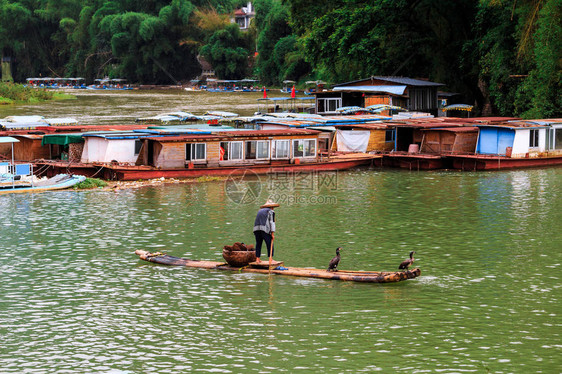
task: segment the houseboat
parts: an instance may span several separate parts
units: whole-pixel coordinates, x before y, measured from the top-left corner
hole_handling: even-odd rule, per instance
[[[450,155],[454,168],[462,170],[487,170],[546,166],[562,164],[562,119],[553,119],[551,120],[539,120],[511,121],[500,123],[478,124],[479,132],[475,153],[460,155]]]
[[[344,152],[357,152],[380,153],[391,152],[394,148],[394,137],[395,129],[393,124],[389,122],[372,122],[374,123],[353,124],[339,125],[335,126],[335,136],[331,146],[331,151]]]
[[[394,126],[394,134],[389,134],[389,138],[394,142],[394,148],[389,152],[384,154],[383,163],[385,166],[411,169],[434,169],[443,167],[443,157],[440,153],[431,152],[419,153],[428,130],[439,128],[442,130],[449,128],[460,128],[464,123],[452,121],[446,121],[442,118],[431,118],[417,118],[402,120],[396,120],[391,122]]]
[[[447,127],[427,128],[421,129],[422,137],[420,144],[414,143],[410,144],[408,151],[398,151],[385,155],[385,159],[389,161],[389,166],[398,167],[413,170],[431,170],[449,168],[450,166],[448,155],[463,153],[464,154],[474,149],[478,135],[478,128],[473,126],[469,127]]]
[[[20,142],[16,138],[8,136],[0,136],[0,144],[9,146],[12,149],[10,161],[0,161],[0,195],[5,194],[18,193],[39,192],[69,188],[85,180],[85,176],[60,174],[49,178],[44,178],[39,180],[34,176],[33,169],[33,165],[29,163],[15,162],[14,151],[14,144]]]
[[[84,142],[81,160],[77,163],[64,162],[38,161],[36,167],[43,167],[47,175],[64,170],[76,170],[87,175],[116,180],[132,180],[158,178],[178,178],[244,174],[248,169],[257,174],[265,174],[275,172],[302,172],[342,170],[364,165],[370,165],[372,161],[380,156],[362,153],[326,155],[318,151],[320,132],[308,129],[256,130],[195,131],[178,135],[154,132],[149,130],[120,134],[92,134],[83,136]]]

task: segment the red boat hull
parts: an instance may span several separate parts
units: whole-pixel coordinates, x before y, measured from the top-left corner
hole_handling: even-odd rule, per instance
[[[395,167],[412,170],[432,170],[446,168],[446,159],[442,156],[437,155],[409,154],[384,154],[383,163],[386,166]]]
[[[459,155],[455,156],[448,156],[452,161],[452,168],[465,171],[480,170],[495,170],[504,169],[525,168],[562,165],[562,156],[550,157],[515,158],[511,158],[504,156],[469,155]]]
[[[108,180],[119,180],[124,181],[159,178],[196,178],[206,176],[232,176],[245,175],[248,171],[258,174],[264,174],[290,172],[307,172],[344,170],[367,165],[372,165],[374,158],[364,158],[355,159],[351,158],[321,162],[288,164],[269,164],[245,166],[211,167],[172,169],[161,169],[145,166],[102,165],[86,164],[48,163],[48,169],[47,164],[37,163],[36,168],[46,170],[44,175],[54,175],[62,172],[100,178]]]

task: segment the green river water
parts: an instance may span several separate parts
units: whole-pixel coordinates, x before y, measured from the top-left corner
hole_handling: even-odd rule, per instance
[[[274,175],[250,180],[246,185],[259,196],[242,199],[233,192],[231,181],[177,184],[112,191],[68,191],[0,196],[0,235],[2,242],[0,304],[0,373],[96,373],[275,372],[560,373],[562,368],[560,302],[562,247],[562,167],[498,172],[414,172],[397,170],[365,169],[318,175]],[[339,246],[343,247],[340,269],[393,270],[415,249],[416,265],[423,271],[420,278],[392,284],[367,284],[162,266],[137,260],[136,249],[166,252],[175,256],[221,261],[221,247],[236,241],[253,242],[252,228],[256,210],[270,195],[278,199],[275,258],[290,266],[325,268]],[[0,108],[0,117],[12,114],[42,114],[48,116],[76,116],[84,123],[129,122],[137,116],[184,108],[198,113],[209,108],[252,113],[258,95],[234,96],[201,93],[137,92],[108,94],[83,93],[76,101],[28,107]]]

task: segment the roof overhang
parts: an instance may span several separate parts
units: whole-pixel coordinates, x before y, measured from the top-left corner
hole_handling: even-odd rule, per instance
[[[81,134],[49,134],[43,136],[41,145],[51,144],[62,145],[67,145],[71,143],[78,143],[85,142]]]
[[[385,93],[395,95],[403,95],[407,87],[406,85],[380,85],[376,86],[344,86],[334,87],[332,91],[339,91],[358,92],[381,93]]]
[[[19,140],[15,138],[8,136],[2,136],[4,137],[0,137],[0,143],[12,143],[19,142]]]

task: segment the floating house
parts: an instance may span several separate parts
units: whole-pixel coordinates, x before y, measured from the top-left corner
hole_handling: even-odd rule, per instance
[[[476,170],[532,167],[562,164],[562,120],[557,119],[553,120],[516,121],[488,124],[478,124],[479,134],[474,153],[465,155],[452,155],[453,167],[464,170]]]
[[[106,163],[117,162],[134,164],[138,157],[142,144],[141,138],[147,135],[140,133],[130,132],[128,133],[115,133],[85,134],[81,136],[83,145],[83,149],[80,158],[80,162],[85,163]]]
[[[316,92],[316,114],[335,114],[338,108],[348,106],[368,107],[372,105],[383,104],[400,107],[409,111],[415,111],[428,112],[437,117],[439,107],[437,91],[443,84],[423,80],[404,77],[395,77],[373,76],[369,78],[334,85],[332,90]]]
[[[352,124],[335,126],[336,130],[334,140],[331,147],[332,151],[343,152],[362,152],[383,153],[392,151],[395,146],[395,128],[393,124],[389,122],[380,122],[376,123]]]
[[[260,174],[275,172],[341,170],[369,163],[378,156],[365,154],[327,157],[319,152],[319,131],[306,129],[254,130],[224,129],[220,131],[206,131],[200,130],[175,134],[168,130],[149,129],[128,133],[83,134],[84,144],[81,161],[77,163],[41,161],[36,164],[48,170],[47,175],[69,170],[89,176],[95,175],[106,179],[129,180],[157,178],[161,177],[174,178],[240,174],[247,170]]]
[[[436,169],[445,167],[444,160],[444,154],[435,150],[439,149],[449,153],[454,148],[459,149],[463,138],[467,136],[473,136],[475,142],[477,133],[477,129],[456,131],[452,129],[460,129],[468,124],[457,119],[439,118],[411,118],[392,122],[395,128],[394,140],[395,142],[392,152],[384,154],[383,163],[386,166],[413,169]]]
[[[385,155],[385,160],[389,166],[404,168],[412,170],[431,170],[436,169],[449,168],[449,160],[448,155],[471,152],[474,148],[478,137],[478,127],[438,127],[436,128],[425,128],[421,130],[422,134],[422,139],[419,147],[415,143],[410,146],[407,152],[400,151]]]
[[[478,128],[471,126],[469,127],[452,127],[442,128],[442,127],[426,129],[423,130],[424,135],[423,136],[420,148],[420,153],[434,154],[438,155],[461,154],[465,154],[471,152],[474,148],[476,144],[478,136]]]

